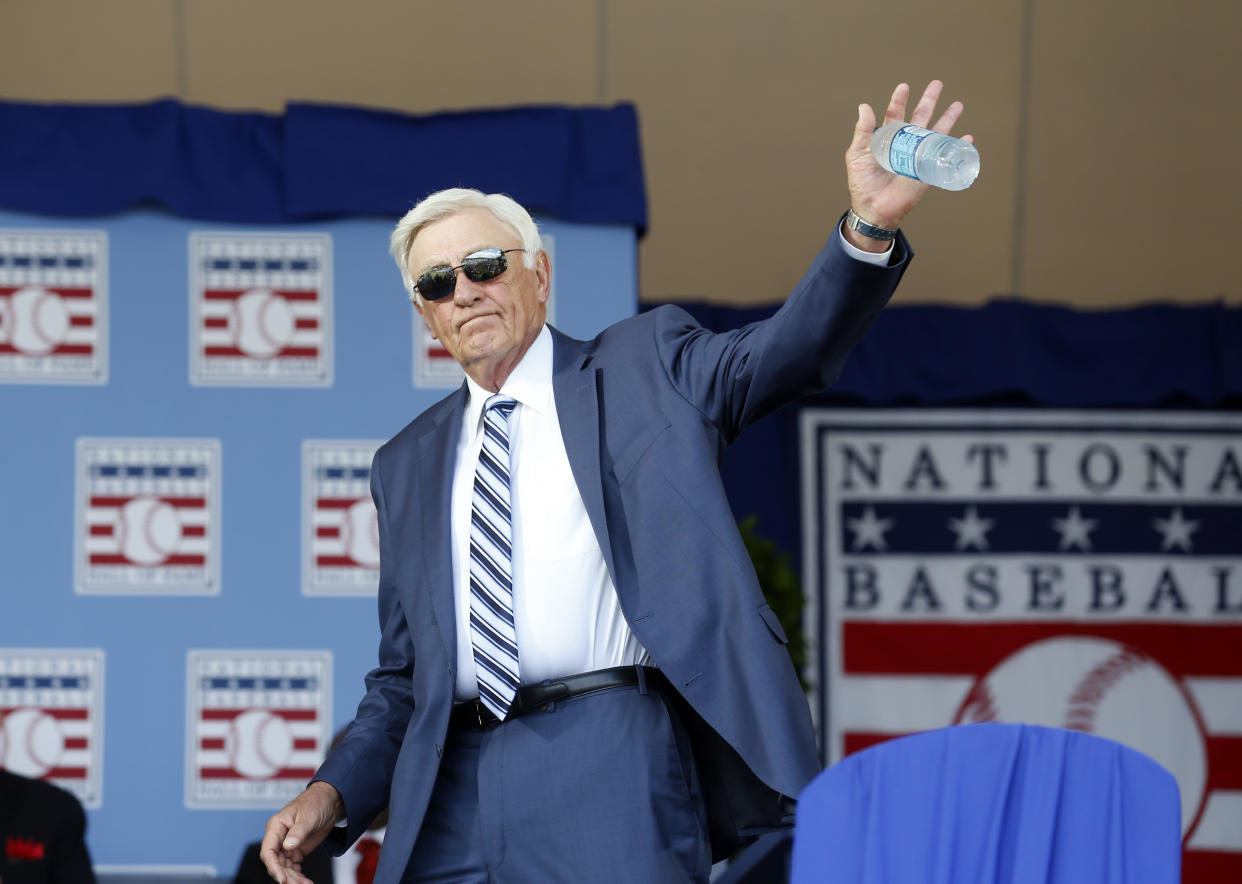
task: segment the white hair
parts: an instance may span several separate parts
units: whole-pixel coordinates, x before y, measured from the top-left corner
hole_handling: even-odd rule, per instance
[[[536,223],[527,211],[512,198],[504,194],[485,194],[475,189],[451,188],[433,193],[423,199],[401,218],[391,234],[390,251],[400,270],[405,287],[412,298],[418,296],[414,285],[415,281],[408,266],[408,256],[415,239],[422,229],[432,223],[470,209],[482,209],[487,211],[520,238],[524,252],[524,265],[532,269],[543,246]]]

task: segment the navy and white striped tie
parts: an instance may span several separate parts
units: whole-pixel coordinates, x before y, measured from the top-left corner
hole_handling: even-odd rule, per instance
[[[518,688],[518,655],[513,607],[512,538],[512,519],[510,507],[510,468],[508,419],[517,402],[511,398],[495,394],[487,400],[484,410],[483,440],[475,476],[470,534],[470,628],[480,699],[501,721],[505,718]]]

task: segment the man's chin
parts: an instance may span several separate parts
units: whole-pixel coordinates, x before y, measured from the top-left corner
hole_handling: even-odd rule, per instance
[[[498,348],[497,336],[480,327],[477,333],[465,335],[458,339],[456,351],[453,355],[464,367],[493,358]]]

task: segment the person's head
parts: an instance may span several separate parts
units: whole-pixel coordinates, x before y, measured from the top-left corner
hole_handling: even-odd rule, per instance
[[[449,188],[428,195],[403,216],[394,229],[390,239],[390,251],[400,270],[405,287],[413,300],[419,297],[414,285],[416,280],[411,274],[407,261],[411,245],[423,228],[448,216],[472,209],[484,209],[509,228],[519,239],[525,252],[523,256],[527,268],[534,268],[537,254],[542,250],[542,241],[536,224],[524,207],[505,194],[486,194],[474,189],[462,188]]]
[[[403,217],[394,230],[389,244],[413,303],[433,335],[482,387],[497,390],[530,346],[544,323],[550,283],[550,266],[535,223],[521,206],[507,196],[457,188],[431,194]],[[439,288],[428,285],[432,277],[439,277]],[[418,280],[433,271],[421,288]],[[464,260],[475,265],[462,270]]]

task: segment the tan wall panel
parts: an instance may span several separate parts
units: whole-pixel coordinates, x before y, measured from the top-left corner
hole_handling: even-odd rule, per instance
[[[658,0],[634,0],[609,5],[609,98],[634,100],[639,106],[651,210],[651,230],[642,247],[641,295],[645,301],[698,298],[730,302],[768,302],[785,297],[848,203],[842,156],[852,132],[858,103],[865,100],[882,113],[893,85],[905,78],[921,88],[932,75],[944,79],[951,94],[968,102],[969,127],[983,149],[985,171],[976,189],[961,194],[933,193],[906,227],[920,254],[898,295],[904,300],[977,301],[1006,287],[1011,240],[1014,104],[1017,81],[1017,15],[1011,8],[977,0],[950,11],[913,2],[856,8],[807,2],[684,2],[671,6]],[[958,31],[963,16],[990,38],[965,46]]]
[[[1242,44],[1242,12],[1235,0],[1191,0],[1173,5],[1151,0],[1138,3],[1109,0],[1091,4],[1046,0],[1037,5],[1025,247],[1024,293],[1038,301],[1064,301],[1080,307],[1107,307],[1153,300],[1201,301],[1221,297],[1242,304],[1236,257],[1242,184],[1233,156],[1242,138],[1242,117],[1238,113],[1237,51]]]
[[[416,112],[538,103],[594,103],[597,95],[596,48],[598,43],[595,5],[574,0],[529,0],[520,4],[491,0],[452,4],[412,3],[390,0],[258,2],[251,0],[186,0],[188,89],[189,99],[222,107],[280,110],[288,99],[345,103]]]
[[[85,2],[70,0],[42,0],[38,2],[0,1],[0,93],[5,99],[62,102],[133,102],[177,95],[174,9],[169,0],[109,0],[105,2]]]
[[[919,254],[899,293],[899,301],[977,303],[1000,293],[1098,308],[1153,300],[1242,302],[1233,260],[1242,177],[1229,168],[1229,148],[1241,140],[1234,57],[1242,39],[1242,14],[1227,0],[1078,4],[1062,0],[955,0],[949,3],[825,4],[817,0],[604,0],[531,0],[519,6],[494,0],[452,5],[367,0],[346,4],[322,0],[44,0],[34,4],[0,0],[0,94],[6,99],[56,101],[142,101],[168,95],[216,107],[280,110],[289,99],[348,103],[416,112],[540,103],[636,102],[641,118],[652,229],[641,247],[643,299],[703,298],[761,304],[784,296],[847,202],[841,158],[859,100],[881,108],[894,81],[941,77],[968,106],[961,132],[972,131],[983,154],[983,173],[971,191],[955,194],[933,191],[905,226]],[[1023,82],[1022,46],[1032,46],[1029,82]]]

